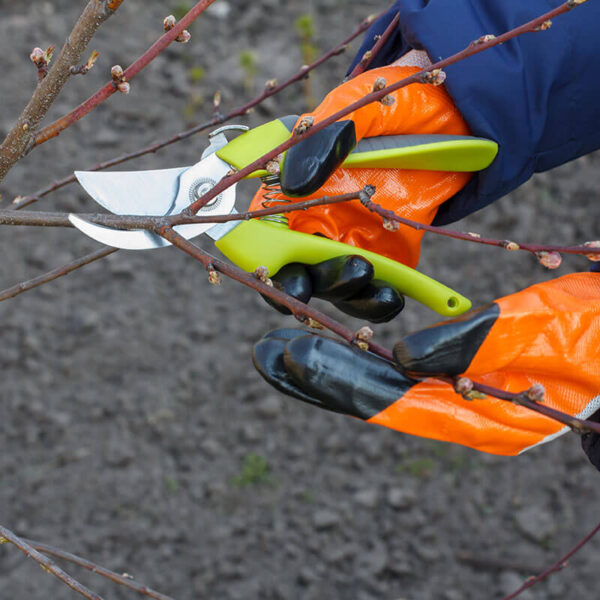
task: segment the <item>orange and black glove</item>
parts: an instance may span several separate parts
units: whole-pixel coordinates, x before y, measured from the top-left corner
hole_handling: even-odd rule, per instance
[[[468,400],[456,393],[451,385],[436,379],[436,375],[463,375],[475,381],[511,392],[522,392],[536,383],[544,385],[546,405],[584,419],[594,415],[600,406],[600,273],[578,273],[529,287],[462,316],[409,335],[397,343],[394,349],[395,365],[371,354],[323,336],[292,329],[271,332],[255,345],[253,357],[255,366],[266,380],[282,392],[326,409],[346,414],[410,434],[456,443],[494,454],[515,455],[536,445],[552,440],[568,430],[557,422],[516,404],[493,398]],[[600,469],[600,437],[594,434],[583,436],[583,448],[595,466]]]
[[[393,103],[371,103],[296,145],[287,152],[282,166],[281,183],[284,195],[277,197],[292,201],[345,193],[358,190],[370,183],[376,187],[375,202],[406,217],[427,224],[431,223],[440,205],[463,188],[471,177],[471,173],[377,168],[353,169],[338,168],[357,143],[364,137],[405,134],[430,134],[469,135],[469,129],[443,86],[412,84],[392,93]],[[388,231],[382,227],[381,218],[367,210],[358,200],[347,203],[315,207],[288,215],[290,228],[306,233],[316,234],[375,252],[414,268],[418,262],[423,232],[401,225],[398,231]],[[311,115],[316,123],[371,92],[377,79],[383,77],[389,85],[417,71],[418,67],[388,66],[368,71],[334,89]],[[378,294],[388,299],[400,296],[384,282],[376,282],[368,289],[357,285],[359,298],[354,294],[335,297],[334,303],[350,314],[375,321],[393,317],[399,310],[378,311],[372,320],[370,310],[378,304],[373,298]],[[275,275],[274,279],[284,290],[304,300],[320,293],[320,283],[295,265]],[[249,209],[260,209],[265,199],[265,188],[260,188]],[[367,266],[360,265],[357,274],[345,272],[352,279],[371,281],[361,275]],[[326,279],[332,280],[330,266],[325,265]],[[401,305],[390,300],[396,308]]]

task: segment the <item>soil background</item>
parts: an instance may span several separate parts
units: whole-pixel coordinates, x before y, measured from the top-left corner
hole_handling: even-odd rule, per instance
[[[588,463],[574,434],[515,458],[488,456],[465,448],[414,438],[316,409],[276,393],[253,371],[251,345],[270,329],[295,323],[270,309],[256,294],[231,281],[211,287],[201,266],[172,248],[149,252],[121,252],[69,276],[0,304],[0,522],[20,534],[75,552],[179,599],[214,598],[229,599],[434,600],[496,599],[513,590],[528,575],[557,558],[599,520],[600,476]],[[115,95],[92,114],[18,164],[1,185],[4,205],[52,180],[166,136],[210,117],[214,92],[220,88],[226,110],[258,94],[267,78],[285,79],[303,64],[294,20],[307,13],[315,20],[317,49],[327,50],[351,32],[362,18],[385,7],[375,0],[219,1],[194,25],[190,44],[176,44],[133,81],[130,96]],[[598,238],[599,155],[592,155],[535,178],[505,199],[458,224],[457,228],[505,239],[567,243]],[[0,136],[4,136],[29,98],[36,76],[27,56],[34,46],[61,45],[85,2],[0,0]],[[476,306],[544,279],[589,267],[586,259],[566,257],[558,272],[547,272],[531,256],[428,236],[419,268],[469,296]],[[89,76],[73,78],[48,116],[59,117],[105,82],[112,64],[129,65],[161,32],[163,18],[184,3],[127,0],[90,45],[102,54]],[[99,246],[73,230],[3,227],[1,233],[0,287],[41,274]],[[68,599],[79,597],[10,546],[0,547],[0,599]],[[597,585],[599,538],[559,573],[522,596],[523,600],[587,598]],[[196,162],[208,140],[204,134],[128,165],[135,169],[172,167]],[[375,327],[378,341],[389,346],[401,335],[436,321],[436,315],[412,302],[392,324]],[[306,109],[301,85],[295,85],[239,121],[251,125]],[[38,203],[39,210],[92,211],[97,207],[79,186],[71,186]],[[357,43],[348,53],[328,63],[311,78],[317,100],[342,79]],[[70,571],[106,598],[126,599],[137,595],[71,566]],[[241,54],[255,56],[255,74],[240,67]],[[250,202],[252,184],[240,193],[240,207]]]

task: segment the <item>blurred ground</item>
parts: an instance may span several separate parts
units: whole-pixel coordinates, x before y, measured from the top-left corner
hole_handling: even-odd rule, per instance
[[[20,533],[80,554],[178,598],[449,600],[498,598],[512,590],[534,569],[550,563],[594,525],[600,494],[597,473],[588,465],[574,434],[510,460],[402,435],[302,405],[271,390],[252,369],[250,347],[267,329],[294,323],[269,309],[258,296],[233,282],[211,287],[202,268],[177,250],[122,253],[0,305],[0,523]],[[257,94],[267,78],[284,79],[303,63],[294,21],[304,13],[314,16],[317,49],[324,51],[345,37],[365,15],[382,10],[382,3],[345,0],[219,2],[194,25],[192,43],[172,47],[133,82],[131,96],[115,96],[90,116],[22,161],[0,186],[5,203],[66,174],[175,132],[210,115],[213,91],[221,89],[226,110]],[[527,186],[456,227],[501,238],[566,243],[596,238],[600,156],[594,155],[533,179]],[[61,45],[83,2],[0,1],[0,136],[5,134],[29,97],[36,76],[27,56],[33,46]],[[425,239],[421,269],[471,297],[476,305],[552,276],[527,256],[431,237]],[[185,4],[127,0],[117,15],[102,28],[92,46],[102,52],[98,66],[86,77],[74,78],[52,109],[51,119],[62,114],[104,82],[110,65],[131,63],[160,33],[163,17]],[[0,284],[2,288],[43,272],[98,247],[76,231],[3,227],[1,241]],[[12,548],[0,547],[0,598],[67,599],[78,597]],[[599,540],[591,543],[565,570],[521,597],[525,599],[587,598],[597,581]],[[207,140],[203,135],[132,163],[132,168],[170,167],[196,162]],[[250,125],[305,109],[302,88],[296,85],[258,109],[245,122]],[[389,345],[402,334],[434,321],[435,315],[412,304],[392,324],[375,328],[378,340]],[[95,211],[95,203],[74,185],[41,202],[39,210]],[[322,68],[312,80],[317,99],[342,78],[353,51]],[[132,598],[136,595],[71,567],[73,573],[107,598]],[[588,268],[585,259],[566,258],[558,274]],[[502,564],[471,565],[461,558],[464,552]]]

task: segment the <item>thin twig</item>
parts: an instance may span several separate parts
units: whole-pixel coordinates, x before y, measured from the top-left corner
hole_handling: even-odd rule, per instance
[[[128,575],[121,575],[103,567],[91,561],[47,544],[27,539],[24,539],[25,542],[42,553],[56,557],[80,566],[113,582],[126,587],[148,597],[158,600],[173,600],[173,598],[160,593],[144,585],[137,583]]]
[[[108,213],[83,213],[76,215],[86,220],[108,227],[127,229],[142,229],[155,230],[158,226],[166,224],[170,226],[198,223],[221,223],[244,220],[295,211],[305,210],[312,207],[364,199],[366,194],[372,193],[372,186],[366,186],[361,190],[339,195],[306,200],[299,203],[278,205],[253,211],[212,216],[178,214],[166,216],[119,215]],[[14,211],[5,209],[0,211],[0,225],[54,227],[73,227],[68,218],[70,213],[56,212],[28,211]]]
[[[513,600],[524,591],[538,583],[552,574],[565,568],[568,564],[568,560],[586,544],[600,531],[600,522],[593,529],[568,552],[552,565],[540,574],[526,580],[519,589],[502,599],[505,600]]]
[[[236,266],[226,263],[207,253],[191,242],[187,240],[167,225],[156,231],[175,246],[202,263],[207,270],[214,270],[224,274],[228,277],[245,285],[287,307],[298,320],[304,323],[312,322],[319,324],[340,336],[348,342],[352,342],[355,338],[355,333],[332,318],[289,295],[265,283],[252,274],[248,274]],[[369,343],[369,349],[379,355],[385,357],[389,360],[393,360],[392,352],[374,343]]]
[[[250,110],[261,103],[266,99],[279,93],[291,85],[301,80],[310,72],[314,70],[333,57],[337,56],[345,51],[349,43],[365,31],[378,16],[365,18],[353,33],[337,45],[310,64],[304,66],[285,81],[273,87],[266,86],[262,93],[243,105],[234,109],[225,115],[218,114],[208,121],[178,133],[140,149],[92,166],[84,170],[91,171],[100,171],[160,150],[173,144],[177,143],[217,125],[247,114]],[[70,175],[55,181],[31,195],[15,198],[9,208],[17,210],[27,206],[47,195],[69,184],[76,182],[76,176]]]
[[[116,248],[105,247],[86,255],[58,268],[52,270],[47,273],[17,284],[0,292],[0,302],[15,297],[20,294],[66,275],[84,266],[92,263],[116,252]]]
[[[71,75],[71,68],[76,66],[90,41],[101,24],[109,18],[117,9],[123,0],[119,2],[106,0],[90,0],[69,35],[58,57],[53,63],[47,75],[38,84],[29,102],[14,126],[0,146],[0,182],[15,163],[27,153],[35,143],[36,132],[40,123],[45,116],[60,92]]]
[[[50,559],[42,554],[25,541],[8,529],[0,525],[0,543],[11,543],[20,550],[28,557],[33,559],[36,562],[46,571],[52,574],[72,589],[80,594],[89,600],[103,600],[100,596],[88,589],[59,567]]]
[[[400,15],[400,11],[398,11],[384,32],[375,43],[371,50],[367,51],[360,61],[355,67],[348,77],[349,80],[366,71],[379,53],[384,45],[395,31],[398,26]]]
[[[568,414],[531,399],[526,391],[515,393],[506,391],[487,385],[472,381],[474,391],[519,405],[563,424],[567,426],[577,433],[594,432],[600,435],[600,423],[572,416]],[[454,386],[458,378],[437,377],[439,379],[448,383]]]
[[[600,254],[600,248],[589,247],[584,245],[568,246],[564,246],[549,244],[537,244],[517,242],[510,240],[501,240],[483,237],[476,233],[470,232],[462,232],[451,230],[436,226],[421,223],[400,216],[394,212],[385,208],[369,199],[362,204],[370,211],[382,217],[382,219],[393,221],[417,230],[425,231],[459,240],[498,247],[512,251],[517,250],[527,251],[535,255],[536,254],[543,251],[576,254]]]
[[[201,0],[171,29],[165,33],[142,55],[124,71],[123,81],[130,81],[141,71],[157,57],[188,27],[216,0]],[[72,111],[40,131],[35,140],[35,147],[58,135],[67,128],[90,112],[116,92],[117,88],[114,82],[110,81],[93,95]]]

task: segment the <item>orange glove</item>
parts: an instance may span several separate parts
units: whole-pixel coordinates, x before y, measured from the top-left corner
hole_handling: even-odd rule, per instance
[[[254,348],[254,364],[265,379],[283,392],[326,409],[344,413],[406,433],[460,444],[493,454],[514,455],[538,444],[552,440],[568,430],[559,423],[519,405],[493,398],[466,400],[450,385],[429,376],[462,374],[472,380],[511,392],[522,392],[538,382],[546,388],[545,404],[566,413],[586,418],[600,410],[600,273],[578,273],[536,285],[460,317],[409,335],[396,344],[393,352],[401,373],[389,363],[356,348],[325,337],[295,330],[280,330],[267,335]],[[600,469],[600,446],[596,434],[589,434],[584,448],[596,466]]]
[[[431,223],[440,204],[460,191],[471,177],[470,173],[385,169],[336,169],[357,142],[364,137],[404,134],[432,134],[469,135],[470,131],[444,87],[418,83],[409,85],[393,93],[394,104],[372,103],[358,110],[290,149],[283,164],[282,188],[295,196],[310,191],[303,199],[346,193],[360,189],[369,183],[377,186],[374,201],[408,218],[427,224]],[[318,207],[288,215],[290,228],[310,234],[319,233],[329,238],[373,251],[412,267],[418,263],[422,233],[402,225],[396,233],[383,229],[380,217],[371,213],[357,201],[347,203]],[[371,92],[377,78],[383,77],[389,85],[419,70],[417,67],[389,66],[368,71],[334,89],[312,114],[316,123]],[[261,187],[251,205],[250,210],[261,209],[265,191]]]

